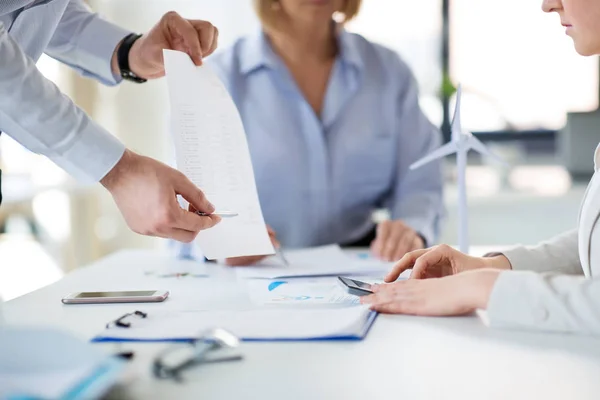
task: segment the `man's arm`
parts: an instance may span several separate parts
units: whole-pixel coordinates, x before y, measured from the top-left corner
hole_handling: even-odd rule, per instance
[[[121,42],[131,32],[104,20],[94,13],[80,0],[71,0],[66,9],[45,52],[54,58],[71,66],[85,76],[90,76],[106,84],[111,85],[120,82],[116,53]],[[197,65],[201,65],[203,58],[211,54],[216,49],[218,41],[218,30],[210,22],[201,20],[186,20],[173,11],[165,14],[153,28],[134,43],[128,56],[130,68],[137,76],[147,79],[158,78],[164,76],[164,66],[162,56],[163,49],[171,49],[186,52]]]
[[[121,143],[96,124],[51,82],[43,77],[36,67],[34,61],[27,57],[0,22],[0,128],[30,150],[44,154],[79,180],[100,181],[109,190],[130,228],[137,233],[170,238],[188,242],[194,239],[200,230],[210,228],[219,222],[219,217],[211,215],[205,217],[182,209],[177,202],[177,195],[181,195],[198,211],[212,213],[214,208],[199,189],[181,173],[155,160],[127,151]],[[70,5],[51,49],[66,61],[71,60],[77,68],[85,68],[87,72],[96,71],[97,78],[110,80],[111,62],[121,38],[101,29],[95,33],[100,37],[112,36],[114,40],[107,44],[92,41],[90,27],[102,25],[91,13],[82,11],[81,4],[77,0]],[[216,48],[217,31],[209,22],[185,20],[175,13],[168,13],[143,39],[144,46],[139,45],[133,59],[141,65],[140,71],[157,76],[164,72],[161,49],[174,48],[181,50],[206,49],[206,55]],[[71,25],[82,26],[80,31],[72,30],[70,34],[90,37],[91,42],[84,46],[79,37],[62,42],[58,39],[64,28]]]
[[[0,23],[0,129],[5,132],[31,151],[45,155],[76,178],[86,181],[98,181],[110,171],[121,158],[125,148],[119,141],[95,123],[51,82],[40,73],[33,60],[27,57]]]
[[[80,0],[71,0],[64,13],[46,50],[48,55],[70,66],[85,76],[91,77],[107,85],[113,85],[121,81],[118,71],[114,71],[114,55],[120,42],[131,32],[104,20],[94,13]]]
[[[199,211],[211,213],[215,210],[200,190],[181,173],[155,160],[126,151],[123,145],[107,132],[97,125],[53,84],[38,71],[33,61],[25,55],[0,22],[0,129],[8,134],[30,150],[45,155],[79,180],[100,181],[109,190],[130,228],[137,233],[170,238],[188,242],[194,239],[201,229],[207,229],[220,221],[216,216],[202,217],[182,209],[177,202],[178,193]]]

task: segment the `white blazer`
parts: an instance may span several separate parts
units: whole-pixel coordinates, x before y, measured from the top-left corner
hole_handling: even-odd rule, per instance
[[[600,226],[598,222],[600,215],[600,144],[595,151],[595,172],[589,184],[580,209],[578,229],[565,233],[534,247],[518,247],[502,253],[508,258],[514,271],[508,271],[501,273],[494,287],[488,304],[487,313],[489,324],[493,327],[548,331],[568,332],[582,334],[600,335]]]

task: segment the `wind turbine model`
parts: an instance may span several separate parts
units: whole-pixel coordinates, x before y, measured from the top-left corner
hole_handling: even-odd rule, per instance
[[[463,131],[461,124],[461,101],[462,89],[459,84],[457,91],[456,104],[453,119],[451,126],[451,141],[411,165],[409,169],[414,170],[432,161],[454,153],[457,155],[457,172],[459,208],[458,218],[459,222],[459,248],[461,252],[468,253],[469,249],[468,232],[468,221],[467,198],[465,177],[466,173],[467,155],[468,151],[472,149],[503,164],[507,165],[502,159],[487,149],[482,142],[477,139],[471,132]]]

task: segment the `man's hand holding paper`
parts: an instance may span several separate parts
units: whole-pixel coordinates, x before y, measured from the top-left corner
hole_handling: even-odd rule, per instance
[[[129,62],[131,70],[138,76],[147,79],[152,79],[164,76],[165,72],[163,56],[163,49],[171,49],[181,51],[189,55],[195,65],[202,65],[203,59],[213,53],[217,47],[218,39],[218,29],[208,21],[185,19],[175,12],[171,11],[165,14],[154,27],[134,43],[129,54]],[[114,72],[118,74],[116,51],[112,63]]]
[[[165,49],[163,54],[170,102],[171,132],[174,140],[177,166],[194,185],[202,188],[207,197],[220,209],[235,211],[239,215],[224,220],[217,226],[198,235],[198,244],[207,259],[219,259],[274,254],[274,247],[265,226],[256,188],[254,174],[242,121],[231,97],[219,79],[209,67],[195,65],[186,53]]]
[[[141,156],[126,150],[122,158],[112,171],[103,178],[101,182],[109,191],[128,225],[134,232],[146,235],[171,238],[183,242],[191,242],[201,230],[211,228],[221,220],[217,215],[201,216],[181,208],[177,200],[179,194],[196,209],[210,214],[215,210],[213,205],[207,200],[203,192],[194,185],[184,174],[148,157]]]

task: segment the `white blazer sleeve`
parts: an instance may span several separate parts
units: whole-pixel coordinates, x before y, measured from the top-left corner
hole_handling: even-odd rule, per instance
[[[578,246],[578,235],[577,230],[571,230],[539,244],[531,247],[519,246],[500,253],[491,253],[486,256],[492,256],[501,254],[508,258],[511,264],[513,270],[520,271],[526,270],[538,272],[552,272],[573,275],[583,275],[583,270],[579,259]]]
[[[583,334],[600,336],[600,279],[588,279],[583,276],[576,276],[549,274],[539,274],[529,271],[506,271],[501,273],[493,288],[487,307],[487,320],[490,326],[496,328],[519,329],[524,330]]]

